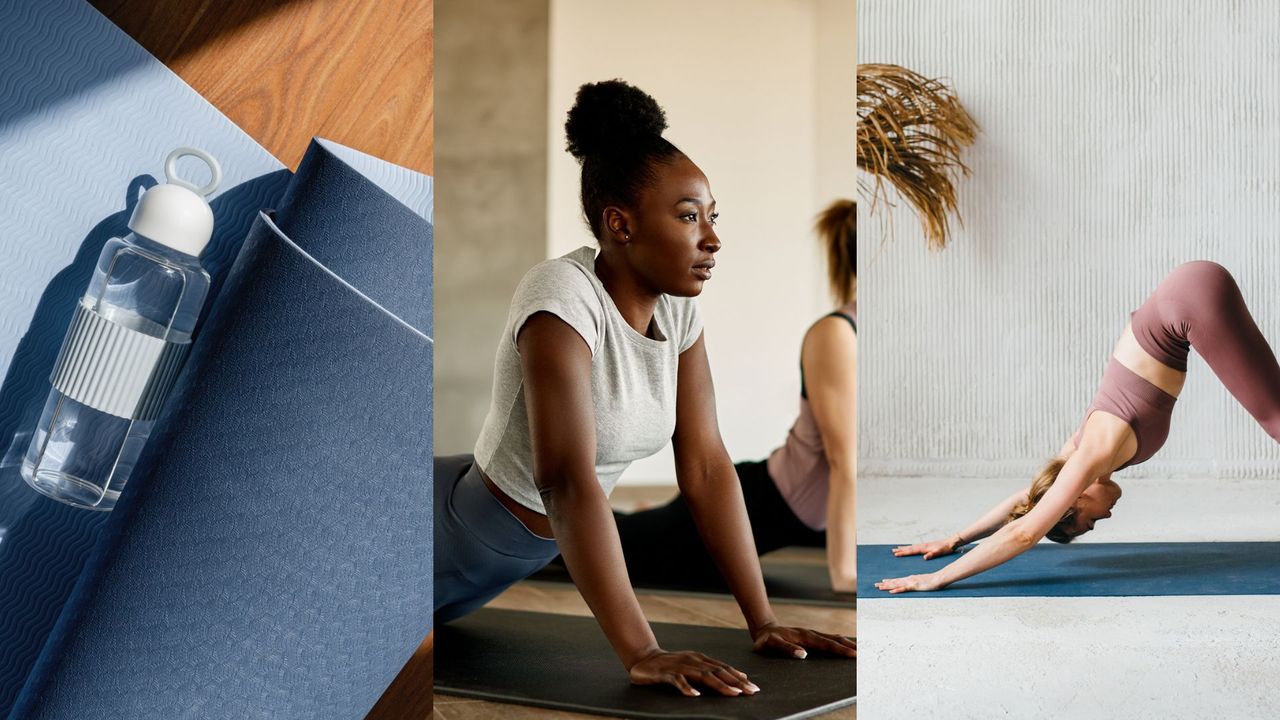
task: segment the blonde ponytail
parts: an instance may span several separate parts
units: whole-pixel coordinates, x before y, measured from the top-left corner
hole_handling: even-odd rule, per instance
[[[1007,521],[1011,522],[1028,514],[1034,508],[1053,485],[1066,462],[1065,458],[1055,457],[1046,464],[1033,481],[1027,493],[1027,500],[1015,505]],[[1069,509],[1062,519],[1052,527],[1046,535],[1050,540],[1060,543],[1067,543],[1074,539],[1072,535],[1067,534],[1067,527],[1071,522],[1074,516],[1074,509]]]

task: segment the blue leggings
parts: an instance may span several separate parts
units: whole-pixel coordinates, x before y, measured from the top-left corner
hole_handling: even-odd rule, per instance
[[[435,457],[434,472],[435,527],[434,614],[436,624],[448,622],[476,610],[518,581],[538,571],[558,554],[557,542],[532,533],[495,498],[484,482],[472,455]]]

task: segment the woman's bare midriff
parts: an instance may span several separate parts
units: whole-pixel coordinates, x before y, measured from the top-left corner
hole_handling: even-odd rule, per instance
[[[1185,381],[1186,373],[1169,367],[1150,355],[1137,341],[1132,331],[1131,326],[1127,324],[1113,351],[1113,357],[1125,367],[1170,395],[1176,398],[1180,393]]]
[[[485,485],[498,501],[519,520],[529,530],[533,533],[544,538],[553,538],[554,534],[548,517],[523,506],[505,493],[481,470],[481,476]]]

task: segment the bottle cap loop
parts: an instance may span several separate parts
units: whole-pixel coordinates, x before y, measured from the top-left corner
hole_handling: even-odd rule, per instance
[[[206,197],[212,194],[220,184],[222,177],[222,171],[220,165],[214,157],[207,152],[198,148],[183,146],[175,149],[167,156],[165,163],[166,182],[184,187]],[[211,171],[211,179],[207,184],[200,186],[180,177],[177,173],[176,161],[182,156],[191,156],[196,157],[205,162]]]

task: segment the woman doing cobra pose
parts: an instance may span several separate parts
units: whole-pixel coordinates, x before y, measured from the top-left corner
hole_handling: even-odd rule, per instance
[[[713,557],[742,608],[754,648],[803,658],[809,648],[854,657],[853,639],[778,624],[767,599],[737,479],[720,437],[700,315],[694,300],[710,277],[721,244],[715,230],[716,205],[704,173],[662,135],[666,117],[651,97],[619,80],[582,86],[566,123],[569,150],[582,164],[581,208],[600,249],[586,247],[533,267],[517,287],[496,359],[493,396],[473,457],[436,458],[435,607],[437,623],[468,614],[561,553],[574,581],[635,684],[672,684],[687,695],[698,695],[694,683],[732,697],[760,690],[741,672],[701,653],[660,648],[629,583],[616,528],[607,497],[627,464],[673,443],[677,477]]]
[[[801,348],[801,408],[783,444],[763,460],[735,464],[757,550],[761,555],[790,545],[826,546],[828,577],[833,591],[853,593],[856,587],[855,541],[857,352],[856,321],[856,203],[840,199],[823,210],[816,225],[827,254],[830,288],[840,306],[814,323],[806,333]],[[715,564],[702,543],[685,498],[680,495],[662,507],[616,516],[629,573],[637,580],[676,584],[698,584],[715,573]]]
[[[1185,381],[1189,350],[1195,348],[1224,385],[1273,439],[1280,443],[1280,364],[1254,321],[1232,276],[1216,262],[1194,261],[1175,268],[1131,318],[1110,359],[1096,395],[1078,431],[1040,473],[1029,489],[1010,496],[961,533],[948,539],[895,548],[895,556],[923,554],[926,559],[950,554],[966,543],[991,535],[990,539],[937,572],[883,580],[875,587],[894,593],[935,590],[994,567],[1026,551],[1044,537],[1065,543],[1092,529],[1097,521],[1109,517],[1122,489],[1110,478],[1115,471],[1146,461],[1160,449],[1168,437],[1172,409]]]

